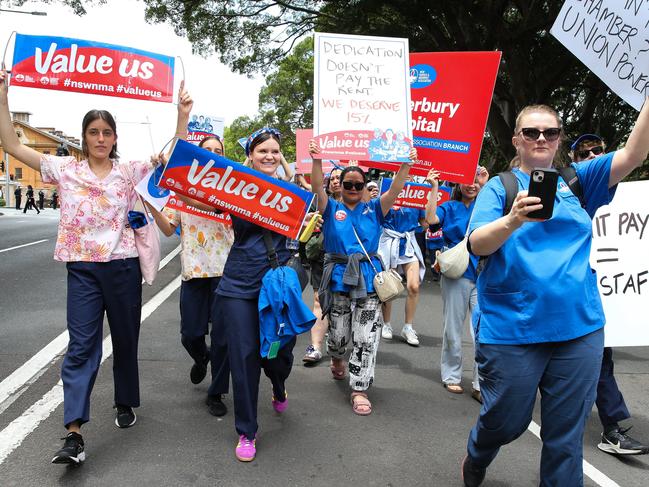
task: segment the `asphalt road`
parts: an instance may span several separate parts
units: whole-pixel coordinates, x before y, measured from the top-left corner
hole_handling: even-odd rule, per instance
[[[231,410],[222,420],[208,415],[204,402],[208,384],[192,385],[188,378],[191,362],[179,343],[177,278],[181,267],[177,256],[167,264],[152,287],[145,286],[143,300],[150,314],[143,323],[140,341],[140,371],[142,407],[137,410],[138,421],[132,429],[118,430],[113,423],[111,358],[102,366],[93,392],[90,423],[84,426],[87,460],[80,469],[49,464],[64,434],[58,382],[61,357],[56,354],[8,397],[1,396],[10,380],[17,381],[15,372],[30,369],[25,364],[65,331],[65,266],[52,260],[58,213],[50,209],[37,216],[6,210],[0,218],[0,469],[0,486],[100,485],[141,486],[221,485],[312,486],[346,485],[395,486],[462,486],[458,467],[464,454],[467,435],[477,416],[480,406],[466,393],[460,396],[449,394],[441,387],[439,365],[441,338],[441,298],[437,283],[425,282],[416,321],[422,345],[413,349],[398,338],[380,345],[375,385],[370,395],[375,411],[370,417],[358,417],[351,412],[347,383],[333,381],[325,361],[315,368],[303,368],[300,359],[308,339],[301,336],[295,349],[296,361],[287,385],[291,405],[282,416],[272,411],[270,385],[262,374],[259,410],[258,457],[250,465],[236,461],[233,450],[237,439]],[[649,456],[618,459],[596,449],[601,429],[595,411],[589,420],[584,443],[584,458],[592,467],[584,485],[644,487],[649,484]],[[631,435],[649,442],[649,348],[624,348],[615,352],[616,376],[633,416]],[[514,443],[504,447],[488,471],[484,486],[537,486],[541,441],[528,431]],[[397,335],[403,320],[403,301],[395,303],[393,324]],[[164,239],[163,256],[177,247],[179,240]],[[470,391],[470,363],[465,364],[464,384]],[[467,331],[464,356],[472,355]],[[5,250],[40,240],[46,241],[27,246]],[[225,402],[231,408],[231,397],[226,395]]]

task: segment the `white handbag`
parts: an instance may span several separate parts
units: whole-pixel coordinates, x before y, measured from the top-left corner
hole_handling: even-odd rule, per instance
[[[354,228],[353,229],[355,236],[367,258],[375,273],[375,276],[373,280],[373,285],[378,298],[382,302],[388,302],[393,300],[403,293],[404,288],[401,276],[393,268],[386,271],[378,271],[374,265],[371,259]]]
[[[438,265],[441,273],[446,277],[452,279],[459,279],[467,270],[469,263],[470,257],[467,245],[468,235],[463,238],[463,240],[451,248],[443,252],[439,251],[436,252],[436,265]]]

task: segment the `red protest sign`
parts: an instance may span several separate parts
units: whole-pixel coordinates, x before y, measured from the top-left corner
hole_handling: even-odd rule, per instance
[[[395,201],[394,206],[422,209],[425,209],[431,188],[429,184],[425,184],[410,182],[406,182],[402,190]],[[450,199],[450,193],[441,187],[437,194],[437,204],[438,206]],[[393,180],[389,178],[382,178],[381,183],[381,194],[387,192],[392,184]]]
[[[111,96],[165,102],[172,102],[174,64],[174,57],[115,45],[63,37],[37,36],[17,34],[15,43],[12,70],[12,85],[54,90],[88,93]]]
[[[297,239],[314,195],[292,184],[276,179],[232,161],[182,140],[176,139],[168,162],[161,179],[160,186],[213,206],[227,211],[231,214],[293,239]]]
[[[500,52],[440,52],[436,53],[410,53],[410,74],[413,144],[417,149],[420,162],[413,166],[411,173],[425,176],[432,167],[441,173],[439,179],[472,185],[478,163],[501,54]]]
[[[296,129],[296,172],[300,174],[310,174],[312,169],[312,158],[308,150],[309,142],[313,137],[313,129]],[[322,161],[322,166],[323,172],[327,173],[333,169],[334,165],[332,161],[326,159]]]
[[[180,211],[197,216],[222,223],[226,225],[231,225],[232,221],[229,214],[224,212],[220,213],[216,213],[213,211],[207,211],[200,209],[188,204],[174,195],[171,195],[166,203],[165,207]]]

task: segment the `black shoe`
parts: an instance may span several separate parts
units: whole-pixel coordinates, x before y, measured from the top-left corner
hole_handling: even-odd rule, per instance
[[[208,412],[212,415],[218,417],[223,416],[227,413],[227,409],[226,405],[222,401],[221,393],[217,395],[208,395],[206,400],[206,404],[208,407]]]
[[[465,487],[478,487],[483,481],[485,477],[486,473],[486,468],[475,465],[472,461],[468,455],[464,459],[462,465],[462,477]]]
[[[649,445],[644,445],[626,434],[631,428],[628,428],[617,428],[607,433],[602,433],[601,438],[601,442],[597,445],[599,449],[607,453],[615,455],[637,455],[649,453]]]
[[[65,440],[63,447],[56,453],[51,462],[54,464],[65,464],[80,465],[85,459],[84,442],[82,437],[79,433],[71,432],[62,440]]]
[[[209,351],[208,351],[202,363],[195,362],[190,371],[190,379],[193,384],[198,384],[202,382],[206,376],[207,372],[207,365],[209,362]]]
[[[115,424],[120,428],[127,428],[135,424],[137,418],[135,413],[131,407],[122,405],[116,405],[115,408],[117,411],[116,415]]]

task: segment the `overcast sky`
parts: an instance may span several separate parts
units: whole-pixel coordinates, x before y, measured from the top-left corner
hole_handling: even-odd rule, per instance
[[[48,12],[48,16],[37,16],[0,12],[0,45],[3,49],[12,31],[24,34],[62,36],[116,44],[183,58],[186,76],[186,85],[193,97],[195,111],[223,117],[227,126],[239,115],[253,115],[257,112],[258,94],[263,82],[262,78],[250,79],[233,73],[214,56],[207,59],[192,54],[189,41],[175,35],[171,27],[165,24],[149,25],[144,20],[144,8],[141,2],[133,0],[109,0],[106,5],[89,9],[85,16],[76,16],[70,8],[39,2],[26,3],[20,10],[36,10]],[[172,104],[22,87],[11,87],[9,93],[9,102],[11,111],[27,111],[32,113],[31,124],[37,126],[55,127],[69,135],[80,138],[81,119],[88,110],[95,108],[109,110],[118,120],[118,145],[122,159],[142,159],[152,153],[152,143],[158,151],[175,132],[176,106]],[[176,62],[174,99],[182,76],[180,63]],[[13,38],[7,56],[7,65],[12,65]],[[0,2],[0,7],[7,8],[7,2]],[[152,125],[145,125],[148,119]]]

